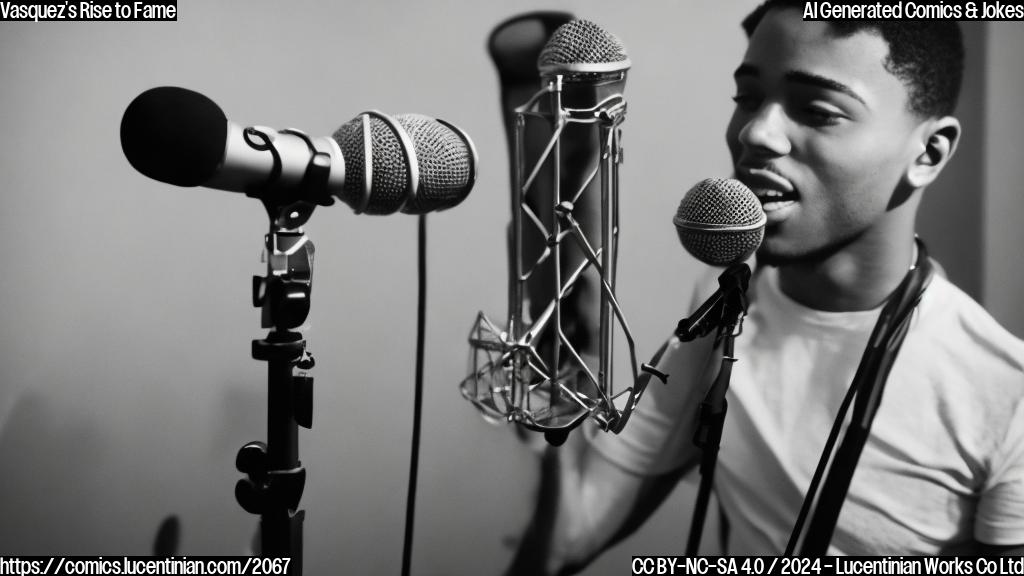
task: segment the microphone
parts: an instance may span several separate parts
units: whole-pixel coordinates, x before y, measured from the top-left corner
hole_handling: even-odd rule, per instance
[[[674,334],[683,343],[715,333],[714,350],[721,358],[718,370],[697,411],[697,426],[692,442],[701,449],[700,479],[687,546],[687,554],[696,555],[701,540],[727,409],[726,395],[731,378],[732,364],[736,362],[734,340],[741,332],[742,321],[747,312],[748,302],[746,295],[751,275],[747,260],[761,244],[767,219],[760,202],[749,188],[738,180],[709,178],[698,183],[685,194],[673,219],[680,241],[689,253],[707,265],[727,267],[718,277],[719,288],[690,316],[680,320]]]
[[[673,219],[679,239],[686,250],[697,259],[712,266],[721,267],[743,262],[753,254],[762,242],[767,218],[757,197],[747,186],[737,180],[709,178],[698,183],[685,194]]]
[[[745,262],[757,249],[762,242],[767,218],[757,197],[747,186],[737,180],[708,178],[700,182],[689,190],[681,201],[673,222],[680,240],[686,250],[700,261],[713,266],[727,268],[719,277],[719,289],[690,316],[679,321],[675,334],[681,341],[688,341],[734,325],[746,311],[745,295],[750,275],[750,268]]]
[[[617,185],[621,148],[618,140],[625,111],[624,89],[627,71],[631,63],[620,40],[593,22],[577,19],[558,27],[548,40],[537,59],[537,68],[544,87],[552,97],[538,100],[538,112],[553,119],[546,133],[538,123],[531,123],[524,142],[530,147],[521,158],[528,175],[531,166],[541,164],[539,174],[526,195],[526,204],[539,215],[547,226],[556,228],[557,206],[568,201],[579,230],[597,249],[602,248],[602,271],[592,270],[578,279],[575,288],[563,299],[563,325],[573,344],[583,353],[595,356],[610,355],[601,341],[601,277],[614,287],[617,246],[618,207]],[[540,265],[527,284],[531,315],[536,319],[563,288],[555,280],[554,261]],[[563,278],[570,276],[588,256],[578,242],[567,242],[562,245],[558,260]],[[548,240],[527,227],[523,239],[524,260],[536,260],[549,253]],[[557,158],[545,158],[542,152],[552,137],[558,148]],[[568,121],[560,123],[559,117],[564,114]]]
[[[367,112],[342,126],[332,137],[311,137],[295,129],[278,130],[259,126],[243,127],[227,118],[219,106],[203,94],[178,87],[158,87],[143,92],[128,105],[122,119],[120,130],[122,148],[130,164],[142,174],[159,181],[183,187],[201,186],[262,197],[272,194],[283,195],[290,200],[330,205],[336,196],[358,213],[389,214],[399,210],[414,214],[450,208],[463,200],[475,184],[477,156],[471,138],[452,124],[411,113],[394,117],[375,111]]]
[[[621,125],[625,117],[624,82],[631,63],[620,40],[590,21],[572,20],[555,29],[536,59],[540,88],[514,110],[512,141],[512,220],[510,231],[509,316],[505,330],[480,313],[470,335],[474,371],[459,385],[463,395],[493,421],[507,420],[544,434],[551,444],[560,444],[567,433],[591,416],[603,430],[620,433],[643,390],[644,382],[639,379],[634,342],[614,293],[618,234],[618,172],[621,161]],[[612,334],[619,327],[628,343],[634,385],[618,392],[612,386]],[[488,43],[497,66],[518,60],[494,49],[511,45],[526,53],[526,44],[503,43],[511,27],[526,27],[526,23],[515,19],[499,25]],[[502,102],[506,104],[510,85],[521,89],[522,70],[502,72]],[[533,34],[562,15],[532,14]]]

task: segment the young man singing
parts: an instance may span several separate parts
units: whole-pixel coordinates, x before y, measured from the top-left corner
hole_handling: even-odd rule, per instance
[[[715,476],[715,491],[729,529],[723,551],[735,555],[783,554],[831,428],[885,304],[920,260],[922,246],[915,241],[915,218],[926,191],[954,154],[962,128],[953,114],[962,76],[963,44],[956,22],[803,22],[801,1],[769,0],[744,21],[750,45],[735,72],[736,106],[725,133],[736,176],[760,198],[768,221],[750,287],[748,314],[736,342],[727,414]],[[911,317],[827,550],[828,554],[913,555],[1024,552],[1024,346],[940,273],[933,274]],[[621,435],[572,436],[568,444],[546,455],[538,510],[512,566],[512,574],[569,574],[577,571],[644,521],[701,455],[692,442],[698,406],[708,387],[712,337],[692,342],[669,341],[658,367],[671,376],[667,386],[653,383]]]

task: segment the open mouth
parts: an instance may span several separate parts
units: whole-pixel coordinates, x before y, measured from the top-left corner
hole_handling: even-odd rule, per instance
[[[790,182],[776,173],[764,168],[752,168],[740,167],[737,176],[742,182],[747,185],[760,201],[763,209],[769,216],[774,212],[793,206],[798,202],[799,196]]]
[[[752,189],[762,204],[762,209],[767,213],[779,210],[795,204],[796,200],[795,195],[786,195],[776,190],[768,189]]]

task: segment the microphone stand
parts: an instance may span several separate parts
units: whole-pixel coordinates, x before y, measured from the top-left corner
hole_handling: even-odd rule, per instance
[[[297,188],[284,190],[269,185],[248,191],[247,195],[261,199],[270,218],[270,228],[265,237],[267,276],[253,276],[252,304],[262,310],[262,327],[271,329],[265,338],[252,341],[252,358],[267,362],[268,389],[267,442],[249,442],[240,449],[236,458],[236,468],[248,476],[236,482],[235,499],[248,513],[260,515],[261,558],[290,559],[284,566],[275,563],[274,568],[284,568],[289,575],[302,575],[302,531],[305,511],[297,509],[305,486],[306,472],[298,457],[298,427],[311,428],[313,378],[305,373],[316,364],[300,332],[292,331],[305,323],[310,307],[314,246],[301,228],[309,219],[316,205],[330,205],[334,200],[325,192],[331,161],[328,154],[316,152],[306,136],[312,156],[303,179]],[[271,140],[257,129],[248,127],[245,134],[255,149],[253,138],[262,138],[263,146],[279,158]],[[304,137],[299,131],[289,131]]]
[[[718,375],[700,406],[694,444],[703,450],[699,469],[701,477],[687,547],[686,556],[697,555],[705,521],[727,408],[726,394],[730,383],[732,363],[736,361],[734,355],[734,340],[742,331],[742,321],[747,309],[746,292],[751,274],[749,266],[743,262],[728,267],[718,278],[719,288],[693,315],[680,321],[674,334],[683,342],[708,335],[713,330],[717,329],[715,346],[722,345],[722,361]]]

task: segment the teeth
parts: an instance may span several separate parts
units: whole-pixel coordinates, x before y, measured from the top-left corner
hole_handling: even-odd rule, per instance
[[[772,212],[791,205],[795,203],[795,201],[790,200],[788,201],[770,201],[762,203],[762,209],[766,212]]]

